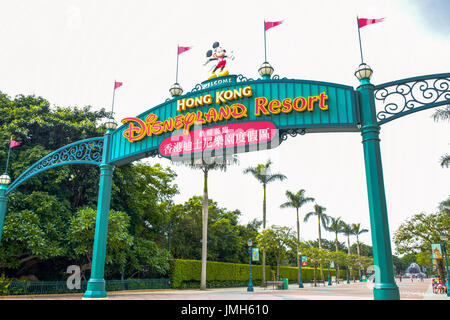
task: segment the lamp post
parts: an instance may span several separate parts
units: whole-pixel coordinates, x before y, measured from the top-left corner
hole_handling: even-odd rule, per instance
[[[249,256],[249,279],[247,291],[249,292],[253,292],[254,290],[252,282],[251,264],[252,260],[252,244],[253,244],[251,239],[249,239],[247,243],[248,244]]]
[[[442,249],[444,256],[446,268],[447,280],[447,297],[450,297],[450,290],[448,290],[448,288],[450,284],[450,277],[448,263],[446,251],[446,243],[448,240],[448,236],[447,232],[441,232],[440,237],[440,238],[442,242]]]
[[[328,285],[330,286],[332,285],[331,280],[330,267],[331,269],[331,261],[329,262],[328,271]]]
[[[372,234],[373,255],[376,277],[373,292],[375,300],[400,300],[399,289],[395,283],[393,270],[392,253],[390,242],[388,216],[383,174],[379,135],[380,127],[377,122],[374,93],[375,86],[369,82],[373,71],[366,63],[361,63],[355,72],[360,84],[356,90],[360,113],[362,142],[363,146],[367,189],[370,219]]]
[[[3,226],[6,213],[8,198],[6,194],[7,188],[11,181],[10,177],[5,172],[4,174],[0,176],[0,242],[1,242]]]
[[[299,288],[303,288],[304,286],[303,287],[302,274],[302,267],[301,269],[302,264],[302,260],[301,251],[298,251],[299,263],[299,275],[300,273],[299,281]]]
[[[346,273],[347,281],[346,281],[348,285],[350,283],[349,278],[349,269],[348,264],[346,268]]]

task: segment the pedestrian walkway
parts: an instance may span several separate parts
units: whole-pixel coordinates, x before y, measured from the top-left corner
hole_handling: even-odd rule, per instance
[[[329,286],[326,281],[324,285],[313,287],[310,283],[304,283],[304,288],[299,288],[297,284],[290,284],[288,290],[281,290],[270,288],[254,287],[254,292],[247,292],[247,287],[221,288],[217,288],[204,290],[192,289],[163,289],[108,292],[108,300],[208,300],[212,301],[217,300],[373,300],[373,283],[369,282],[351,282],[348,284],[344,281],[339,284],[334,284]],[[401,300],[450,300],[445,294],[433,294],[431,290],[431,280],[427,279],[422,282],[397,281],[400,293]],[[82,294],[66,294],[64,295],[52,295],[18,296],[0,297],[0,299],[29,300],[82,300]]]

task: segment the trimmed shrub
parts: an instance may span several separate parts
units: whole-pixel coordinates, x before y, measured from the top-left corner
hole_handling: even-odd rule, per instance
[[[222,287],[247,286],[249,277],[249,264],[242,264],[215,262],[207,261],[207,287]],[[201,261],[197,260],[189,260],[175,259],[170,261],[170,276],[173,288],[198,288],[201,278]],[[296,282],[298,269],[295,267],[280,267],[280,278],[289,278],[289,282]],[[252,281],[255,286],[261,285],[262,275],[262,265],[252,265]],[[308,267],[302,267],[302,278],[303,282],[309,282],[313,280],[314,268]],[[266,280],[271,280],[276,273],[276,267],[272,266],[266,266]],[[345,277],[345,271],[340,270],[341,278]],[[317,272],[317,278],[320,279],[320,270],[318,267]],[[324,269],[325,277],[328,275],[328,269]],[[332,275],[335,275],[335,269],[330,269]]]

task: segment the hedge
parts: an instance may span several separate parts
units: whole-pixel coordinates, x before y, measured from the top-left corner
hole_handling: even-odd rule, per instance
[[[249,278],[249,264],[226,263],[207,261],[207,286],[210,287],[246,286]],[[201,261],[197,260],[189,260],[175,259],[170,261],[170,276],[173,288],[181,288],[198,287],[201,279]],[[289,278],[289,282],[297,282],[298,267],[288,267],[282,266],[280,269],[280,278]],[[262,277],[262,265],[252,265],[252,279],[254,285],[260,285]],[[314,268],[310,267],[302,267],[302,281],[309,282],[313,280]],[[271,281],[271,274],[276,274],[276,266],[266,266],[266,279]],[[346,273],[345,269],[340,271],[340,278],[345,278]],[[328,273],[328,269],[324,268],[324,274],[327,280]],[[317,267],[317,279],[320,279],[320,269]],[[332,275],[336,274],[336,269],[330,269]]]

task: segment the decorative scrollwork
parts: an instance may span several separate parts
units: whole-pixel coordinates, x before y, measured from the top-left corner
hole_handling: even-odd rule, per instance
[[[162,157],[159,153],[157,149],[153,150],[152,150],[146,153],[147,157],[149,157],[156,158],[154,157],[162,158]]]
[[[410,113],[450,103],[450,73],[444,74],[432,75],[406,79],[388,83],[376,86],[374,92],[377,111],[377,121],[381,124]]]
[[[202,90],[203,88],[204,87],[200,84],[196,84],[194,88],[188,93],[190,93]]]
[[[294,137],[298,135],[303,135],[307,132],[306,131],[304,128],[292,129],[292,128],[290,129],[280,130],[279,133],[281,142],[287,140],[288,136]]]
[[[241,74],[237,75],[237,79],[236,77],[237,82],[243,82],[254,81],[256,80],[252,78],[248,78]]]
[[[98,165],[102,164],[102,159],[103,145],[104,141],[103,137],[98,137],[84,140],[70,144],[55,151],[46,156],[34,164],[14,181],[7,190],[7,194],[17,187],[22,183],[33,176],[41,172],[57,166],[72,163],[82,163]]]

